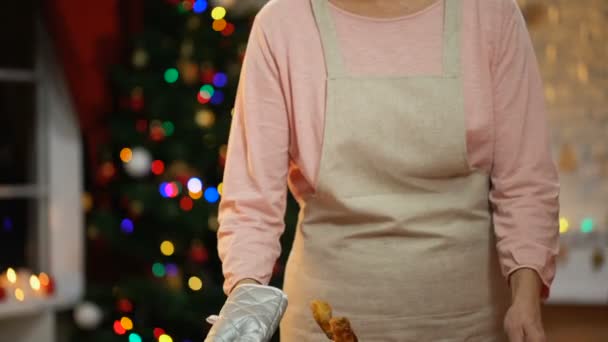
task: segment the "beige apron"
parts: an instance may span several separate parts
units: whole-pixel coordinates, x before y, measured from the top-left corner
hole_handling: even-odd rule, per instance
[[[327,97],[323,146],[316,193],[303,199],[294,242],[286,267],[284,289],[289,297],[289,304],[280,326],[281,342],[321,342],[327,340],[312,318],[309,304],[312,299],[326,300],[333,306],[335,315],[348,317],[361,342],[385,341],[505,341],[501,323],[510,297],[497,260],[488,195],[489,175],[470,169],[467,160],[465,119],[460,55],[461,0],[444,0],[443,73],[436,75],[408,76],[366,76],[349,74],[345,68],[326,0],[311,0],[322,41],[327,71]]]

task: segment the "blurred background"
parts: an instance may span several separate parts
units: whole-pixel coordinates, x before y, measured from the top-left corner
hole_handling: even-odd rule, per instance
[[[203,318],[218,312],[225,299],[221,288],[223,279],[216,248],[217,206],[222,193],[222,174],[235,92],[252,20],[265,0],[105,0],[86,2],[71,0],[26,0],[0,2],[0,121],[4,128],[0,138],[0,341],[36,342],[185,342],[202,341],[209,327]],[[561,176],[561,251],[552,295],[542,311],[549,341],[608,341],[608,97],[608,0],[520,0],[541,68],[552,133],[553,151]],[[299,208],[289,195],[282,255],[275,266],[272,284],[280,287]]]

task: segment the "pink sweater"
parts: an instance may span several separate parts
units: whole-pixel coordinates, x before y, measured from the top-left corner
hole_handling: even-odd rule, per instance
[[[269,283],[274,265],[281,252],[279,239],[284,230],[287,186],[298,201],[316,188],[324,124],[325,86],[325,66],[322,48],[309,0],[271,0],[258,13],[253,25],[241,74],[229,140],[219,212],[218,248],[225,278],[224,291],[227,295],[239,279],[252,278],[264,284]],[[515,0],[463,0],[462,60],[463,64],[468,156],[472,168],[488,173],[492,183],[489,198],[492,204],[494,226],[502,271],[506,277],[519,268],[526,267],[536,270],[544,282],[543,297],[547,297],[555,272],[555,260],[558,249],[559,186],[557,169],[551,155],[543,87],[534,50],[524,20]],[[385,19],[360,16],[330,5],[347,68],[354,73],[409,74],[432,74],[441,72],[443,0],[439,0],[430,6],[413,14]],[[381,120],[381,113],[369,113]]]

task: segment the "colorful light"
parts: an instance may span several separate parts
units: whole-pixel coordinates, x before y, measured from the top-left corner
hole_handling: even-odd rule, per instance
[[[36,291],[40,290],[41,286],[39,278],[35,275],[31,275],[30,278],[30,285],[32,289]]]
[[[227,83],[227,75],[224,73],[219,72],[215,74],[213,80],[213,84],[217,87],[224,87]]]
[[[14,269],[12,268],[8,268],[6,272],[6,276],[8,281],[11,283],[15,284],[17,280],[17,275]]]
[[[132,151],[130,148],[126,148],[126,147],[120,150],[120,159],[125,163],[127,163],[131,161],[132,157]]]
[[[197,0],[194,4],[193,8],[193,12],[197,13],[201,13],[205,11],[207,9],[208,5],[206,0]]]
[[[234,24],[230,23],[227,23],[226,27],[221,31],[221,34],[224,36],[229,36],[233,34],[235,30],[235,28]]]
[[[121,229],[124,233],[129,234],[131,234],[134,230],[134,226],[132,220],[126,218],[121,221]]]
[[[566,233],[569,229],[569,222],[566,218],[562,217],[559,221],[559,229],[560,233]]]
[[[211,95],[205,92],[206,93],[201,92],[198,92],[197,96],[197,100],[200,104],[204,104],[208,103],[211,97]]]
[[[178,272],[179,270],[176,264],[173,263],[169,263],[165,265],[166,274],[173,277],[178,275]]]
[[[164,334],[162,335],[160,335],[158,339],[158,342],[173,342],[172,338],[168,335]]]
[[[218,185],[217,190],[220,195],[222,195],[223,191],[223,182],[222,182]]]
[[[132,312],[133,308],[133,306],[131,302],[127,299],[123,299],[120,299],[117,304],[118,310],[122,312],[128,313]]]
[[[132,330],[133,328],[133,323],[131,319],[127,317],[122,317],[120,322],[122,327],[126,330]]]
[[[177,196],[179,194],[180,190],[179,184],[178,184],[174,182],[162,182],[159,187],[159,191],[161,195],[162,196],[166,198],[173,198]]]
[[[195,193],[200,192],[202,189],[202,183],[200,179],[195,177],[192,178],[191,177],[187,183],[188,190]]]
[[[222,103],[224,99],[224,95],[222,91],[218,90],[216,90],[213,95],[210,101],[213,104],[217,105]]]
[[[126,332],[126,331],[123,326],[122,326],[120,321],[116,320],[113,325],[113,329],[116,334],[120,335],[124,335]]]
[[[218,6],[219,7],[215,7],[211,12],[211,17],[216,20],[219,20],[225,17],[226,13],[226,9],[224,7]]]
[[[594,223],[593,224],[593,219],[589,218],[584,218],[581,224],[581,231],[584,233],[590,233],[593,231],[593,227]]]
[[[24,301],[25,299],[25,294],[23,290],[19,288],[17,288],[14,293],[15,297],[18,301]]]
[[[170,121],[166,121],[162,123],[162,127],[166,136],[170,136],[173,135],[175,128],[174,124]]]
[[[210,98],[214,94],[215,90],[213,86],[209,84],[205,84],[200,88],[199,93],[203,93],[203,95]]]
[[[163,161],[159,160],[154,160],[151,165],[151,169],[152,173],[156,175],[160,175],[164,172],[165,168]]]
[[[195,276],[193,276],[189,278],[188,283],[189,287],[194,291],[198,291],[202,289],[202,280],[199,278]]]
[[[208,187],[204,192],[204,196],[207,201],[211,203],[212,203],[216,202],[219,198],[219,194],[216,188],[212,187]]]
[[[40,282],[43,287],[46,287],[50,285],[50,278],[47,274],[43,272],[44,273],[40,273],[38,279],[39,277]]]
[[[193,200],[197,200],[201,198],[203,193],[204,192],[200,191],[195,193],[193,192],[189,192],[189,195]]]
[[[165,334],[165,331],[161,328],[154,328],[153,330],[153,334],[156,339],[159,339],[161,335]]]
[[[193,202],[191,198],[189,197],[182,197],[180,201],[180,208],[185,211],[189,211],[192,210],[193,206]]]
[[[173,242],[165,240],[167,241],[163,241],[160,246],[161,253],[166,256],[170,256],[174,254],[174,247]]]
[[[142,338],[137,334],[135,333],[131,333],[129,336],[129,342],[142,342]]]
[[[223,31],[227,26],[227,21],[223,19],[218,19],[220,20],[214,20],[212,24],[212,26],[213,30],[218,31]]]
[[[165,81],[169,83],[175,83],[178,79],[179,77],[179,73],[177,69],[173,68],[170,68],[166,70],[164,74]]]
[[[165,267],[160,263],[154,263],[152,267],[152,271],[155,276],[160,278],[161,277],[165,276],[166,272]]]

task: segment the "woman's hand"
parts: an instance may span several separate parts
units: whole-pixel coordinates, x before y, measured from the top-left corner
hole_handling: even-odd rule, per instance
[[[542,282],[534,270],[526,268],[522,268],[511,274],[510,280],[512,292],[512,304],[506,314],[504,321],[504,327],[510,342],[546,342],[541,315],[541,301],[540,297]]]

